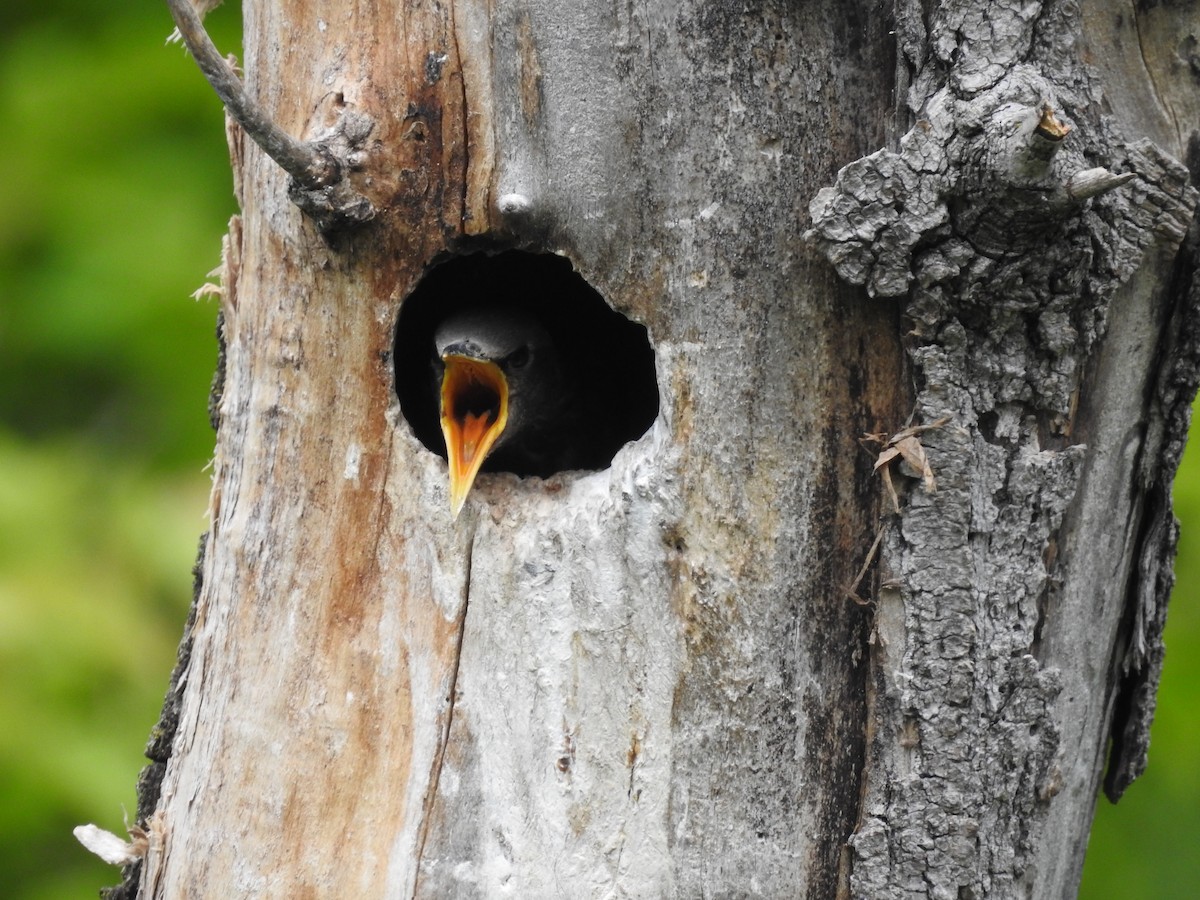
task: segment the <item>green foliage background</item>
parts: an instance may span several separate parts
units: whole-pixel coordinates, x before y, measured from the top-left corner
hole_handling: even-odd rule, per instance
[[[215,361],[215,303],[188,297],[218,263],[220,239],[234,208],[219,105],[181,49],[162,43],[171,26],[163,4],[98,4],[91,0],[44,0],[7,9],[0,46],[0,345],[0,884],[6,897],[24,900],[88,897],[117,880],[117,871],[90,857],[72,838],[71,827],[88,821],[120,833],[123,806],[132,812],[142,749],[159,710],[190,595],[190,568],[204,520],[209,477],[203,471],[214,441],[207,422],[206,397]],[[1101,801],[1084,880],[1084,898],[1192,898],[1200,881],[1200,725],[1200,616],[1196,601],[1200,564],[1200,458],[1192,453],[1177,484],[1178,511],[1186,524],[1168,633],[1168,658],[1149,771],[1116,809]],[[208,19],[218,45],[227,52],[240,49],[237,4],[227,4]]]

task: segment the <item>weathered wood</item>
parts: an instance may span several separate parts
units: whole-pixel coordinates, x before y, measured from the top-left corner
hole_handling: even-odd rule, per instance
[[[283,1],[245,4],[246,88],[285,133],[306,141],[360,115],[373,122],[349,179],[377,212],[367,227],[328,241],[288,199],[288,177],[233,129],[235,176],[244,212],[231,233],[222,309],[225,356],[211,514],[190,646],[172,700],[179,708],[141,878],[141,897],[373,897],[1055,897],[1073,893],[1120,681],[1133,672],[1151,692],[1172,531],[1167,495],[1194,376],[1195,349],[1192,268],[1175,262],[1196,201],[1180,165],[1099,113],[1099,81],[1082,63],[1072,5],[899,4],[815,2],[597,4],[578,0],[395,3]],[[482,476],[456,524],[447,509],[445,463],[416,439],[399,411],[391,356],[400,306],[428,265],[450,253],[508,247],[563,254],[614,307],[649,327],[661,396],[659,419],[600,473]],[[869,607],[847,597],[878,533],[881,490],[859,436],[952,416],[921,436],[938,484],[932,492],[895,470],[904,509],[886,518],[879,567],[859,590]],[[1140,176],[1122,188],[1096,168]]]
[[[891,71],[886,19],[873,8],[830,3],[803,15],[779,2],[747,14],[700,5],[601,7],[589,3],[328,5],[293,2],[246,5],[246,85],[284,131],[305,140],[351,109],[376,121],[354,184],[379,210],[370,227],[329,248],[286,198],[286,178],[254,147],[243,142],[241,278],[224,296],[226,359],[209,541],[175,748],[162,784],[158,837],[144,871],[144,896],[490,896],[834,893],[862,766],[865,612],[843,597],[875,530],[869,460],[855,438],[903,416],[897,324],[836,283],[798,236],[807,197],[846,159],[883,140],[890,86],[859,71]],[[605,471],[537,479],[485,476],[455,526],[446,509],[444,463],[417,442],[399,416],[388,357],[399,304],[430,260],[478,239],[563,253],[612,304],[650,326],[662,395],[660,420]]]

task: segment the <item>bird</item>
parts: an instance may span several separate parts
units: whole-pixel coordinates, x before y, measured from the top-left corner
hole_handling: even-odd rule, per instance
[[[503,306],[466,308],[447,317],[434,330],[434,365],[440,423],[448,458],[451,514],[456,520],[481,468],[488,462],[489,468],[543,477],[557,471],[585,466],[589,461],[575,449],[586,445],[587,410],[580,401],[577,387],[549,332],[533,314],[522,309]]]

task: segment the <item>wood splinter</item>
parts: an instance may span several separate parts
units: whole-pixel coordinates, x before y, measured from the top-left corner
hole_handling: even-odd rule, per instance
[[[230,115],[262,150],[293,178],[290,199],[313,219],[324,235],[363,224],[374,217],[375,211],[371,203],[348,183],[345,176],[351,166],[335,152],[328,141],[299,141],[283,131],[251,100],[230,64],[222,57],[204,28],[200,16],[188,0],[166,0],[178,32],[206,79],[224,104]],[[355,135],[346,135],[353,145]]]

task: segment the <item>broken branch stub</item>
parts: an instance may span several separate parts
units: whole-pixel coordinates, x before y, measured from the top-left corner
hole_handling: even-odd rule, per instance
[[[349,183],[351,153],[359,155],[373,124],[367,116],[346,111],[329,133],[311,141],[300,141],[290,136],[271,120],[248,95],[229,62],[221,56],[205,30],[200,17],[188,0],[166,0],[178,32],[201,71],[232,117],[252,140],[293,179],[288,196],[317,226],[325,237],[363,225],[375,217],[373,204]]]
[[[964,98],[943,87],[921,108],[921,118],[902,139],[898,151],[882,150],[842,167],[835,185],[820,190],[809,205],[813,226],[806,234],[849,283],[865,285],[871,297],[900,296],[915,282],[939,274],[918,271],[916,248],[950,238],[964,239],[975,249],[993,258],[1045,248],[1066,221],[1080,218],[1087,200],[1117,189],[1140,175],[1153,185],[1153,175],[1136,169],[1121,174],[1088,163],[1090,147],[1075,146],[1074,125],[1046,99],[1054,91],[1037,73],[1019,65],[990,89]],[[1137,166],[1138,155],[1158,155],[1148,150],[1123,162]],[[1164,197],[1164,209],[1173,205]]]

